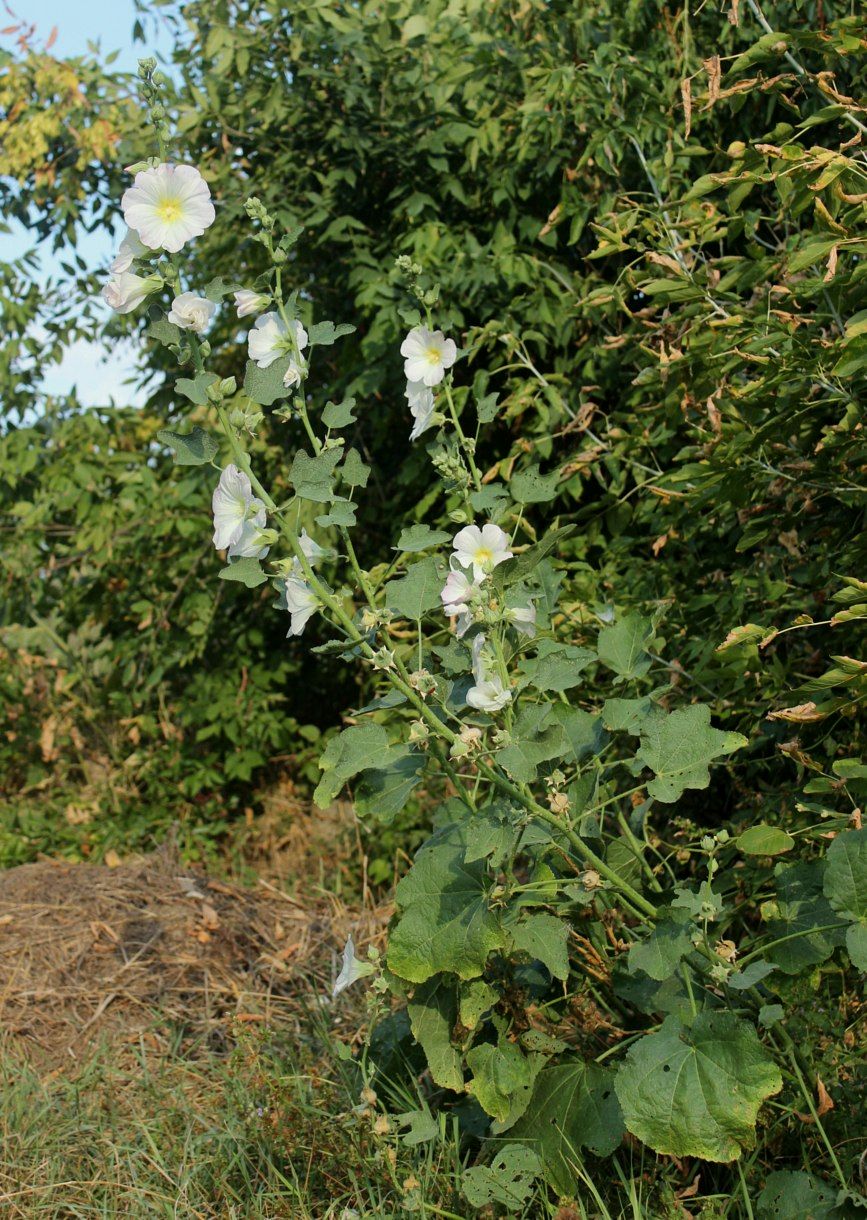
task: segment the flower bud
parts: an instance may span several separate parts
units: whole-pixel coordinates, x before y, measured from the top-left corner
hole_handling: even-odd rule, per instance
[[[236,393],[237,387],[237,383],[235,377],[231,376],[223,379],[220,383],[220,389],[224,397],[228,397]]]

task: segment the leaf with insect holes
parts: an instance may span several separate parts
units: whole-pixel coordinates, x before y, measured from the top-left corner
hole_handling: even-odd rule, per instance
[[[513,1212],[526,1204],[540,1170],[539,1158],[528,1148],[520,1145],[508,1144],[498,1150],[489,1165],[477,1165],[464,1170],[461,1179],[462,1192],[472,1207],[481,1209],[490,1205],[499,1204]]]
[[[523,1116],[509,1132],[509,1137],[527,1145],[537,1153],[556,1189],[564,1193],[573,1192],[575,1185],[574,1166],[576,1157],[584,1147],[598,1156],[609,1156],[620,1143],[624,1129],[620,1106],[614,1091],[614,1072],[593,1063],[578,1060],[544,1068],[537,1078],[533,1096]]]
[[[639,1038],[630,1048],[616,1076],[615,1086],[627,1129],[658,1154],[677,1157],[697,1157],[707,1161],[728,1162],[755,1145],[755,1122],[762,1103],[782,1088],[783,1081],[778,1067],[760,1042],[753,1026],[729,1012],[703,1011],[688,1028],[675,1016],[667,1017],[659,1031]]]

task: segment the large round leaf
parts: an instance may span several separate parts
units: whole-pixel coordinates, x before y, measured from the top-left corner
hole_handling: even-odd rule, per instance
[[[614,1082],[628,1130],[659,1153],[676,1156],[695,1156],[707,1160],[724,1162],[739,1157],[742,1148],[755,1146],[755,1120],[762,1101],[782,1088],[781,1074],[762,1046],[753,1027],[728,1012],[700,1013],[689,1028],[676,1017],[668,1017],[659,1032],[645,1036],[632,1046]]]

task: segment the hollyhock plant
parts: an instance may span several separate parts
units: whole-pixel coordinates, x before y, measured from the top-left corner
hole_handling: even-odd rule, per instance
[[[191,292],[185,292],[174,298],[171,309],[167,316],[168,321],[184,329],[190,330],[198,334],[203,334],[216,312],[216,304],[204,297],[198,296]]]
[[[479,634],[474,639],[472,645],[472,666],[475,683],[466,693],[467,704],[477,710],[493,713],[499,711],[512,700],[512,692],[505,687],[499,675],[490,671],[483,651],[486,643],[485,634]]]
[[[103,288],[101,294],[106,303],[116,312],[120,314],[130,313],[140,305],[147,297],[160,289],[163,283],[160,276],[141,277],[129,271],[125,271],[117,275],[113,275]]]
[[[401,344],[400,352],[405,358],[404,370],[408,383],[420,383],[428,387],[439,384],[443,380],[446,370],[454,364],[457,356],[456,343],[451,339],[446,339],[442,331],[431,331],[425,327],[414,327]]]
[[[137,234],[144,246],[151,250],[163,249],[176,254],[189,240],[200,235],[214,222],[215,214],[208,185],[194,166],[163,163],[136,174],[133,186],[127,189],[122,198],[122,208],[125,221]]]
[[[213,494],[212,503],[214,522],[213,542],[216,549],[226,549],[230,558],[247,557],[261,558],[267,555],[269,547],[259,542],[259,537],[266,524],[266,512],[264,504],[253,494],[249,476],[231,463],[222,472],[218,485]]]
[[[267,295],[247,289],[242,289],[234,292],[234,297],[237,315],[239,319],[260,313],[271,303],[271,298]]]
[[[277,312],[272,311],[263,315],[258,318],[248,336],[248,346],[249,358],[255,362],[260,369],[266,369],[280,357],[292,349],[288,328]],[[308,336],[300,322],[296,320],[294,324],[295,332],[295,343],[299,353],[307,346]]]
[[[457,533],[453,541],[453,554],[458,563],[466,569],[472,568],[476,581],[483,581],[496,566],[513,557],[508,536],[501,528],[491,522],[480,528],[474,525],[466,526]]]

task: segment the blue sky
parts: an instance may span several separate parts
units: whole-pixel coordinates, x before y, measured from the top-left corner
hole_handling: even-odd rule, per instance
[[[35,44],[42,45],[56,25],[58,34],[50,51],[60,58],[88,53],[97,44],[101,58],[117,50],[114,67],[134,72],[140,56],[167,51],[171,44],[167,33],[150,17],[145,25],[147,44],[133,43],[132,30],[137,14],[132,0],[6,0],[13,13],[26,14],[27,25],[36,25]],[[142,400],[123,384],[134,367],[134,348],[130,345],[115,345],[110,351],[101,346],[81,342],[71,346],[61,364],[45,371],[43,383],[48,391],[59,395],[69,392],[75,384],[81,388],[80,398],[87,405],[104,405],[113,397],[119,404]],[[95,235],[84,240],[78,252],[94,269],[105,266],[112,253],[110,238],[106,235]],[[12,235],[0,234],[0,261],[21,255],[35,244],[25,229],[17,228]],[[39,251],[44,275],[60,274],[55,257],[48,251]],[[12,49],[14,36],[0,37],[0,45]],[[13,19],[0,9],[3,27],[14,25]]]

